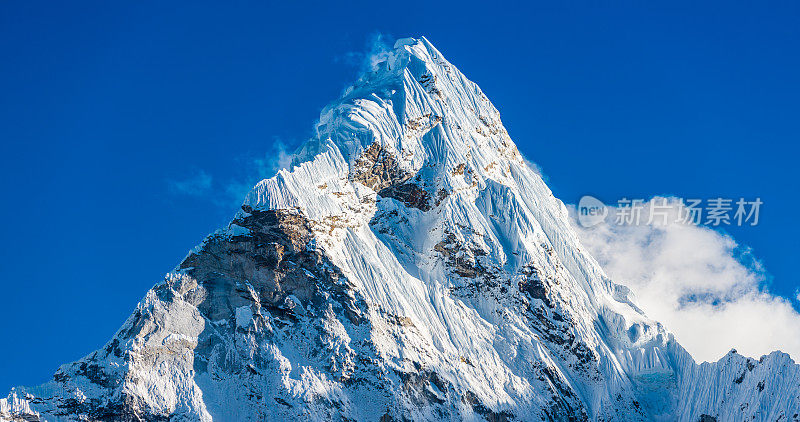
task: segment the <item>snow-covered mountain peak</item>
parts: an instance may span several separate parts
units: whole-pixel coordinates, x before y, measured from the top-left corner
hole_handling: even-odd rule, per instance
[[[513,171],[526,167],[522,158],[502,124],[497,110],[479,88],[452,65],[424,38],[417,40],[408,38],[398,41],[393,50],[380,55],[381,59],[337,100],[323,109],[314,136],[300,148],[293,162],[293,169],[281,172],[276,177],[260,182],[247,197],[245,204],[255,208],[279,208],[297,205],[313,215],[321,205],[320,215],[327,215],[331,211],[329,202],[343,202],[318,191],[305,189],[301,187],[335,185],[337,180],[357,181],[361,177],[372,177],[366,169],[378,161],[391,173],[392,180],[383,180],[379,186],[364,186],[383,189],[402,184],[402,194],[418,208],[425,211],[441,203],[451,193],[484,188],[489,184],[510,187],[516,183]],[[351,187],[355,192],[361,188]]]
[[[296,152],[292,167],[258,183],[247,196],[240,210],[227,227],[212,234],[146,295],[124,326],[104,348],[59,369],[49,384],[15,391],[0,403],[0,419],[93,420],[535,420],[785,420],[800,410],[800,370],[786,355],[775,353],[756,361],[731,353],[717,363],[697,365],[660,324],[649,319],[632,301],[628,289],[610,281],[573,234],[566,209],[520,155],[501,122],[498,111],[479,89],[425,39],[402,39],[337,100],[323,109],[313,137]]]
[[[324,109],[316,129],[317,143],[308,146],[313,157],[327,141],[332,141],[351,164],[361,151],[374,142],[399,154],[401,165],[417,170],[424,161],[454,161],[465,156],[483,144],[487,135],[504,130],[497,111],[478,87],[453,66],[424,38],[417,40],[408,38],[398,41],[394,50],[380,54],[372,70],[362,75],[354,85],[347,89],[342,97]],[[454,143],[439,145],[436,130],[427,137],[418,136],[438,126],[441,131],[457,131],[472,135],[449,137]],[[516,151],[512,141],[505,136],[506,148]],[[310,155],[301,155],[300,160],[308,159]]]

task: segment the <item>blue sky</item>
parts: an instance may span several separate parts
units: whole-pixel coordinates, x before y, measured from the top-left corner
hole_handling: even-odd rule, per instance
[[[244,189],[268,174],[285,149],[292,149],[308,136],[320,110],[357,76],[360,59],[376,32],[396,37],[425,35],[494,101],[520,151],[543,168],[556,195],[569,203],[588,193],[611,203],[620,198],[671,194],[681,197],[760,197],[764,202],[759,226],[728,229],[738,242],[750,246],[772,276],[768,288],[773,292],[793,299],[800,284],[797,274],[798,145],[800,138],[800,25],[800,3],[778,1],[765,8],[704,1],[702,6],[671,2],[668,7],[621,1],[613,8],[575,1],[563,6],[425,2],[304,4],[292,2],[219,4],[215,2],[102,2],[54,3],[4,1],[0,18],[0,149],[0,192],[5,201],[0,216],[7,223],[0,236],[0,339],[0,389],[44,382],[60,364],[79,358],[106,343],[147,291],[209,232],[228,222]]]

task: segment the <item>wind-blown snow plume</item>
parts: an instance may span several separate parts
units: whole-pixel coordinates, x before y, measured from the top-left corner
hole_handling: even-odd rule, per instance
[[[226,208],[230,208],[231,205],[238,206],[251,189],[253,185],[259,181],[270,177],[280,170],[289,169],[292,163],[293,157],[292,152],[287,146],[285,142],[280,139],[274,139],[271,145],[271,152],[260,157],[254,158],[249,157],[243,158],[238,166],[240,173],[237,177],[229,179],[223,186],[223,195],[224,201],[217,202]]]
[[[180,179],[171,179],[167,181],[170,193],[182,196],[190,196],[208,200],[227,212],[238,207],[253,185],[259,181],[270,177],[280,170],[287,169],[291,166],[293,157],[291,151],[281,139],[274,139],[271,145],[269,153],[254,158],[250,156],[240,158],[234,166],[237,170],[237,174],[223,182],[203,170],[195,170],[190,176]]]

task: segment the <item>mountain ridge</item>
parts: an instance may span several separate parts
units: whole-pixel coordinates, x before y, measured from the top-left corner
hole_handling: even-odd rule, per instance
[[[382,61],[322,112],[313,137],[296,152],[292,167],[256,184],[229,226],[210,235],[144,297],[131,317],[104,348],[59,369],[52,380],[42,386],[16,390],[0,402],[0,420],[282,420],[299,417],[318,420],[800,420],[800,368],[785,354],[775,352],[756,361],[731,352],[717,362],[698,365],[665,328],[642,313],[626,287],[613,283],[583,247],[570,226],[566,208],[524,160],[502,125],[499,113],[480,89],[445,59],[427,39],[400,39]]]

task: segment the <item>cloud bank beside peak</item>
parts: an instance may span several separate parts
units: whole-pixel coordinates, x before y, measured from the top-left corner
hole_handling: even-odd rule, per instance
[[[732,237],[709,228],[678,222],[680,200],[668,197],[669,215],[665,224],[616,225],[614,221],[615,209],[609,206],[609,217],[597,226],[586,228],[578,225],[575,218],[571,219],[584,245],[615,282],[626,285],[634,291],[642,308],[650,317],[663,323],[697,361],[715,361],[733,348],[745,355],[757,357],[778,349],[800,359],[800,316],[788,299],[771,294],[765,286],[766,273],[759,262],[752,257],[749,250],[738,245]],[[662,205],[663,198],[654,198],[645,204],[644,216],[655,201]]]

